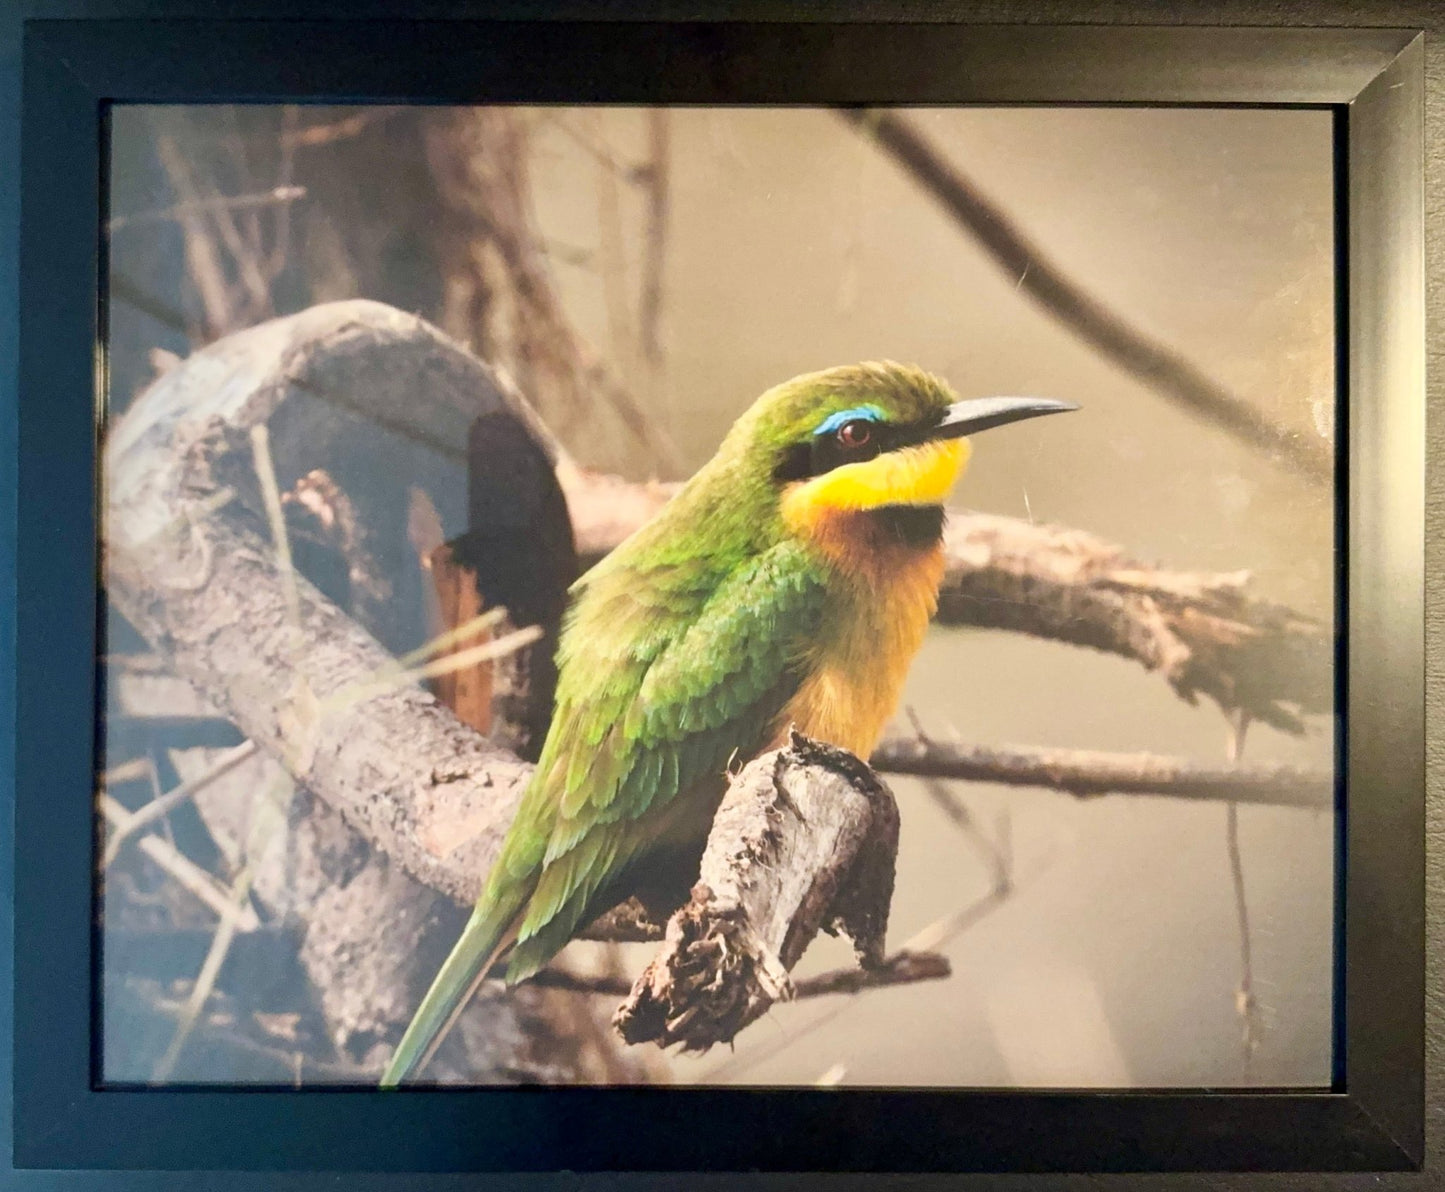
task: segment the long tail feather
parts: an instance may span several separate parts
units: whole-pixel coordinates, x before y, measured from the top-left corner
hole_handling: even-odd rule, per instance
[[[518,916],[511,907],[479,907],[473,913],[457,943],[443,964],[396,1049],[380,1081],[381,1088],[392,1088],[405,1081],[425,1066],[500,955],[515,939]]]

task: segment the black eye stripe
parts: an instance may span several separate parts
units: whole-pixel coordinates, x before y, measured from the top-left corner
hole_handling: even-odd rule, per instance
[[[856,418],[830,432],[809,436],[808,440],[790,445],[782,454],[774,468],[773,477],[779,484],[806,480],[847,464],[866,461],[888,451],[907,446],[920,440],[935,423],[901,425]],[[868,442],[850,446],[846,445],[838,438],[846,426],[857,424],[869,430]]]

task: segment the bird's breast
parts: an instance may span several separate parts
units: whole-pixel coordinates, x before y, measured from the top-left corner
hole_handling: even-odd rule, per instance
[[[921,646],[936,605],[944,568],[942,541],[943,509],[938,506],[903,505],[839,513],[814,526],[813,542],[836,578],[819,635],[805,650],[806,676],[777,726],[781,734],[790,724],[807,735],[842,746],[866,761],[898,704],[908,669]]]

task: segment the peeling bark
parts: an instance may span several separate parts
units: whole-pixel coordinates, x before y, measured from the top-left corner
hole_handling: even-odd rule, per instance
[[[356,1061],[378,1066],[460,927],[459,913],[436,895],[470,904],[508,826],[531,768],[462,724],[416,683],[393,681],[395,652],[415,645],[424,633],[422,575],[408,537],[409,489],[420,484],[448,537],[466,530],[465,446],[470,425],[483,414],[528,422],[480,363],[419,320],[373,303],[354,302],[317,308],[226,338],[169,371],[112,430],[106,448],[106,587],[113,604],[210,706],[263,748],[271,777],[284,773],[307,791],[293,799],[284,857],[265,883],[276,904],[306,927],[301,956],[321,995],[334,1043]],[[383,575],[411,577],[365,630],[302,575],[284,572],[270,538],[249,447],[249,427],[269,425],[279,488],[291,490],[318,467],[345,493]],[[493,1079],[635,1080],[642,1069],[581,1021],[591,1014],[569,994],[531,990],[488,997],[459,1037],[467,1052],[449,1065],[454,1077]],[[207,798],[213,808],[226,789],[218,786]],[[250,795],[232,786],[233,801]]]
[[[716,815],[690,901],[670,918],[662,950],[639,978],[613,1020],[621,1036],[631,1043],[650,1041],[698,1052],[729,1040],[775,1002],[794,996],[790,972],[820,930],[849,935],[863,970],[880,968],[893,887],[899,816],[892,796],[871,771],[850,754],[793,733],[789,747],[757,757],[732,781]]]

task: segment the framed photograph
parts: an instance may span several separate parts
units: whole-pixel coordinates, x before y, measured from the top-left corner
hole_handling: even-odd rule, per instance
[[[28,21],[24,37],[15,897],[15,1162],[18,1167],[415,1171],[684,1170],[907,1171],[1374,1170],[1418,1168],[1423,1151],[1423,48],[1411,29],[361,21]]]

